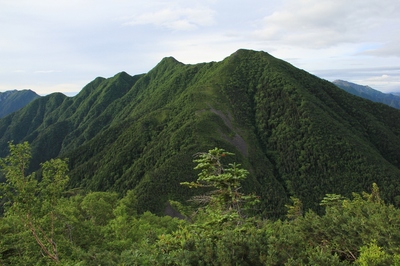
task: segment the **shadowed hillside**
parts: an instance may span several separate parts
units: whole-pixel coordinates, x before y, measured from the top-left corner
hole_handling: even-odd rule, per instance
[[[24,108],[0,121],[0,148],[2,156],[6,155],[8,141],[20,142],[25,140],[31,142],[33,154],[32,170],[37,169],[40,162],[58,156],[69,158],[70,170],[70,186],[94,191],[107,190],[123,192],[133,188],[139,213],[148,210],[159,213],[163,210],[168,199],[183,201],[189,198],[194,192],[181,186],[179,182],[197,179],[191,156],[197,152],[219,147],[237,154],[229,160],[238,162],[251,172],[243,187],[244,192],[254,192],[261,197],[261,213],[270,216],[277,216],[287,213],[284,206],[292,195],[301,199],[306,208],[319,209],[318,204],[327,192],[348,195],[352,192],[366,190],[375,181],[381,189],[383,198],[391,202],[398,200],[400,185],[398,177],[400,173],[400,114],[398,110],[368,101],[348,94],[329,82],[318,78],[264,52],[240,50],[222,61],[192,65],[185,65],[172,58],[164,58],[151,72],[133,77],[123,72],[111,78],[97,78],[86,86],[76,97],[67,97],[61,94],[52,94],[35,101]]]
[[[397,109],[400,109],[400,96],[389,93],[383,93],[372,88],[368,86],[364,86],[349,82],[341,80],[336,80],[332,82],[340,88],[352,94],[372,101],[382,103]]]
[[[15,90],[11,90],[13,91],[0,92],[0,118],[4,117],[7,115],[20,109],[35,99],[41,97],[38,95],[34,92],[30,90],[23,90],[19,91]]]

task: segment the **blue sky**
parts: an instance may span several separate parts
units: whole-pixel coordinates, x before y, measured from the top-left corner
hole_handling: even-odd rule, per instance
[[[132,75],[148,72],[164,57],[171,56],[184,63],[190,64],[221,60],[241,48],[265,51],[313,74],[330,81],[341,79],[372,87],[385,92],[400,91],[400,1],[396,0],[271,0],[222,1],[214,0],[191,1],[171,0],[157,1],[117,0],[111,1],[95,0],[0,0],[0,91],[16,89],[31,89],[42,95],[58,91],[73,96],[97,76],[110,77],[123,70]]]

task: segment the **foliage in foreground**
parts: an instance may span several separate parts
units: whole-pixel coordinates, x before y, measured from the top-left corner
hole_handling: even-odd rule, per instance
[[[312,211],[303,212],[301,202],[292,197],[293,204],[288,207],[287,220],[270,220],[251,215],[257,205],[257,197],[240,193],[240,182],[247,176],[247,171],[234,164],[224,165],[221,160],[230,154],[221,149],[213,149],[206,153],[199,153],[195,160],[197,164],[195,169],[200,170],[197,181],[183,184],[192,187],[208,187],[203,196],[195,199],[203,203],[193,214],[183,207],[187,215],[186,221],[168,217],[159,217],[147,212],[141,215],[136,214],[134,193],[130,191],[122,199],[112,192],[94,192],[82,195],[74,191],[67,191],[63,188],[68,180],[66,162],[58,159],[44,163],[39,176],[24,174],[30,159],[29,145],[25,143],[16,145],[10,144],[10,155],[1,161],[2,172],[7,181],[1,188],[2,201],[5,210],[0,222],[0,265],[204,265],[400,265],[400,210],[391,205],[387,205],[381,200],[378,187],[374,184],[371,193],[354,194],[351,199],[333,194],[326,195],[321,204],[326,210],[322,216]]]

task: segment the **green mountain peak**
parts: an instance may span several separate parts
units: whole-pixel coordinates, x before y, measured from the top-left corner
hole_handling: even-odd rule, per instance
[[[49,96],[25,107],[11,117],[0,120],[0,156],[6,155],[9,141],[31,143],[33,155],[32,170],[36,170],[41,162],[57,156],[69,158],[70,186],[93,191],[116,191],[122,194],[133,189],[139,213],[148,210],[161,213],[167,200],[186,201],[194,192],[190,189],[180,186],[180,182],[197,180],[192,159],[193,154],[219,147],[236,154],[231,160],[242,164],[251,173],[243,185],[244,192],[255,192],[262,201],[260,212],[268,216],[279,216],[286,213],[285,205],[291,195],[301,199],[305,208],[319,209],[318,203],[328,192],[348,196],[351,192],[366,190],[375,181],[382,190],[382,197],[392,203],[400,191],[400,140],[400,114],[398,110],[349,95],[335,86],[266,53],[241,49],[222,61],[189,65],[181,63],[170,57],[165,58],[147,73],[133,76],[122,72],[110,78],[97,78],[86,86],[76,97]]]

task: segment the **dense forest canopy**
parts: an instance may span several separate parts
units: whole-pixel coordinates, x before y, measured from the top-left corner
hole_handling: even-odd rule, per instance
[[[260,199],[259,214],[265,217],[284,217],[291,197],[299,198],[305,210],[311,209],[321,214],[324,209],[319,204],[326,194],[339,194],[349,198],[355,192],[369,191],[372,182],[380,186],[382,199],[389,203],[399,204],[400,200],[400,111],[350,95],[329,82],[318,78],[264,52],[240,50],[222,61],[189,65],[183,64],[171,57],[165,58],[148,73],[132,76],[122,72],[111,78],[97,78],[83,88],[77,96],[71,97],[56,93],[35,100],[22,109],[0,120],[0,156],[5,157],[8,153],[8,141],[16,143],[30,142],[33,158],[28,173],[38,171],[42,162],[57,158],[68,158],[69,176],[67,187],[89,191],[117,193],[120,198],[130,190],[135,195],[136,209],[139,214],[149,211],[156,214],[163,214],[168,201],[183,202],[202,192],[181,186],[181,182],[195,182],[197,173],[193,171],[192,154],[220,147],[235,153],[228,163],[238,162],[250,172],[242,184],[243,192],[258,195]]]
[[[285,219],[266,219],[254,213],[259,201],[256,195],[247,195],[241,191],[240,185],[246,179],[249,172],[236,163],[225,164],[226,158],[234,154],[218,148],[196,154],[194,161],[195,169],[199,170],[197,181],[181,183],[194,189],[209,188],[200,196],[193,198],[197,205],[183,205],[178,202],[169,202],[187,217],[181,220],[167,216],[160,217],[148,212],[137,214],[134,191],[130,190],[121,198],[114,192],[85,192],[66,189],[68,178],[67,162],[60,159],[53,159],[42,164],[40,181],[34,174],[25,174],[31,157],[30,146],[26,142],[18,145],[10,144],[10,155],[0,160],[1,170],[7,181],[0,186],[5,211],[0,220],[0,265],[7,265],[350,265],[400,265],[400,210],[392,205],[386,204],[381,198],[378,186],[374,182],[370,193],[354,194],[349,198],[336,194],[327,194],[320,203],[325,212],[319,215],[310,210],[305,211],[299,198],[292,197],[292,202],[286,206],[287,214]]]

